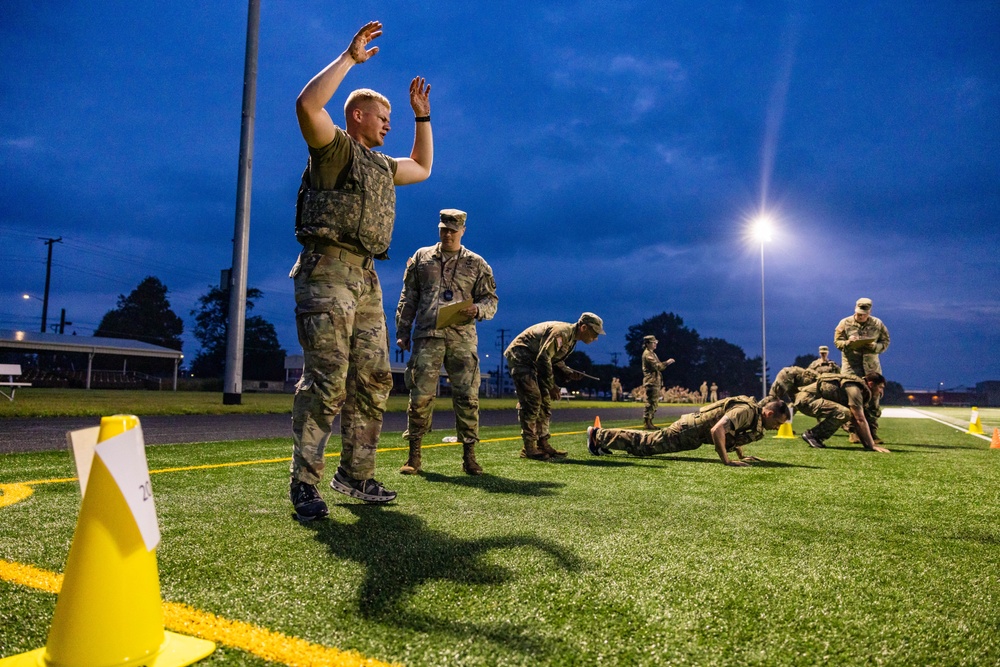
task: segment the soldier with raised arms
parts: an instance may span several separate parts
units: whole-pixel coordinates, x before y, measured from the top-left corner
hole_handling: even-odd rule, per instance
[[[409,99],[415,118],[415,136],[409,157],[392,158],[374,150],[382,145],[390,128],[391,105],[386,97],[368,88],[352,91],[344,106],[345,130],[337,126],[325,108],[352,67],[373,58],[380,49],[367,46],[382,34],[382,24],[374,20],[360,28],[346,50],[307,83],[296,100],[297,121],[310,153],[297,199],[295,235],[304,248],[290,274],[294,280],[298,337],[304,352],[304,368],[293,402],[293,454],[290,470],[290,497],[298,520],[307,521],[327,516],[328,509],[316,487],[324,475],[324,452],[336,415],[341,415],[342,450],[338,469],[330,484],[334,490],[366,502],[384,503],[397,496],[374,479],[376,450],[391,382],[386,321],[375,260],[386,259],[395,219],[395,186],[421,182],[430,176],[433,160],[433,143],[430,122],[429,84],[419,75],[410,82]]]

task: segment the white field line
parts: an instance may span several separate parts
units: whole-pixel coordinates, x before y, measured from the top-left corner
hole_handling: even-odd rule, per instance
[[[904,408],[901,410],[907,410],[913,413],[918,413],[919,418],[928,418],[962,432],[966,434],[968,426],[963,427],[947,421],[945,421],[932,414],[912,408]],[[979,438],[991,443],[991,438],[985,435],[979,434],[968,434]]]

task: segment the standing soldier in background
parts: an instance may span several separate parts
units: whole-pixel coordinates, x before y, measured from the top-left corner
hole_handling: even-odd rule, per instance
[[[784,367],[778,372],[769,392],[769,396],[780,399],[789,404],[793,401],[800,388],[816,381],[818,375],[814,371],[796,366]]]
[[[718,388],[717,383],[713,382],[710,388],[710,394],[709,401],[713,403],[718,400]]]
[[[662,385],[661,373],[666,367],[675,362],[673,358],[661,362],[654,351],[659,343],[654,335],[648,335],[643,338],[644,348],[641,359],[643,372],[643,386],[646,393],[644,415],[644,428],[652,430],[657,428],[653,422]]]
[[[621,382],[618,377],[613,377],[611,384],[611,398],[612,402],[618,402],[622,400],[622,394],[623,390]]]
[[[820,357],[809,364],[808,369],[813,371],[818,375],[825,373],[835,373],[839,374],[841,370],[840,366],[835,362],[829,358],[829,349],[827,345],[823,345],[818,348]]]
[[[855,314],[844,318],[835,329],[834,340],[836,347],[842,351],[842,373],[864,378],[870,372],[882,374],[879,355],[888,348],[890,341],[889,332],[880,319],[871,315],[872,303],[871,298],[859,298],[856,303]],[[881,415],[881,408],[878,399],[865,406],[865,414],[875,444],[884,444],[877,436],[878,419]],[[848,425],[851,443],[861,442],[852,422]]]
[[[567,366],[564,361],[574,349],[578,340],[590,345],[604,332],[602,319],[593,313],[584,312],[575,324],[553,321],[537,324],[521,332],[510,344],[504,352],[519,402],[518,412],[523,443],[520,457],[546,461],[552,458],[565,456],[566,452],[553,449],[550,444],[551,401],[559,399],[559,389],[555,375],[557,371],[568,380],[580,380],[584,374]]]
[[[375,457],[391,381],[386,321],[374,259],[386,259],[395,219],[395,186],[421,182],[429,177],[434,157],[430,122],[429,86],[416,76],[410,83],[410,104],[416,117],[415,136],[410,157],[394,159],[372,150],[382,145],[390,127],[390,103],[383,95],[367,89],[354,90],[345,103],[345,130],[336,126],[325,108],[350,69],[374,56],[379,48],[366,46],[383,33],[380,22],[371,22],[359,29],[346,50],[307,84],[296,100],[297,121],[310,153],[296,205],[296,238],[304,247],[290,274],[294,280],[297,331],[304,353],[304,370],[296,389],[292,412],[293,455],[290,467],[290,499],[301,522],[325,517],[329,510],[316,489],[325,469],[324,451],[336,416],[341,415],[342,449],[339,468],[330,484],[336,491],[371,503],[391,502],[397,496],[374,479]]]
[[[763,439],[765,429],[774,430],[791,418],[787,405],[778,399],[768,398],[761,404],[749,396],[735,396],[704,406],[697,412],[683,415],[667,427],[653,432],[623,429],[588,428],[588,451],[594,456],[610,455],[612,450],[623,450],[634,456],[642,457],[697,449],[703,444],[712,444],[723,463],[729,466],[746,466],[762,459],[744,454],[742,446]],[[729,460],[728,452],[737,452],[738,461]]]
[[[409,442],[409,458],[399,473],[416,475],[421,469],[421,440],[429,429],[442,363],[451,382],[458,440],[463,443],[463,470],[470,475],[481,475],[482,470],[475,458],[474,448],[479,439],[479,392],[480,375],[476,321],[492,319],[496,312],[498,301],[493,271],[484,259],[460,244],[466,228],[467,213],[456,209],[440,210],[439,244],[419,249],[408,261],[396,313],[397,346],[404,351],[412,349],[405,375],[409,396],[406,437]],[[457,321],[438,328],[439,308],[466,301],[470,303],[460,310]]]
[[[699,388],[701,403],[707,403],[708,393],[708,386],[707,381],[703,381],[703,382]]]

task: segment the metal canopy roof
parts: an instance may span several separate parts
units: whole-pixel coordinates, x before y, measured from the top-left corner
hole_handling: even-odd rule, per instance
[[[0,329],[0,347],[36,351],[79,352],[94,354],[113,354],[127,356],[168,358],[178,360],[183,358],[182,352],[168,348],[135,340],[112,338],[31,332],[19,330]]]

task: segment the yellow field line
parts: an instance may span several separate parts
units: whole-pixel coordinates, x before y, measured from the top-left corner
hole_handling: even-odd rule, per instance
[[[77,481],[77,477],[69,477],[27,481],[18,483],[0,483],[0,508],[8,507],[32,495],[34,486],[41,485],[73,482]],[[291,461],[291,457],[278,458],[176,467],[151,470],[150,474],[157,474],[253,465],[287,462]],[[480,440],[481,444],[485,443],[513,441],[522,439],[520,435],[515,436]],[[462,443],[443,442],[434,444],[423,445],[422,448],[452,447]],[[405,451],[409,447],[385,447],[376,449],[378,452],[399,451]],[[554,436],[561,436],[580,435],[585,431],[573,431],[550,434]],[[340,457],[340,452],[325,453],[325,457]]]
[[[355,651],[346,651],[313,643],[247,623],[228,619],[179,603],[163,602],[165,628],[176,632],[199,637],[241,650],[264,659],[293,667],[389,667],[394,664],[365,657]],[[58,595],[61,588],[63,575],[15,562],[0,560],[0,578],[8,582]]]

